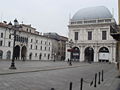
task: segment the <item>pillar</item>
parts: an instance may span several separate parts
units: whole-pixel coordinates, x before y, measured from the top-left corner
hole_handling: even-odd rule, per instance
[[[97,46],[95,46],[94,51],[94,62],[98,62],[98,53]]]
[[[111,45],[109,49],[110,49],[109,56],[109,61],[112,62],[113,54],[113,46]]]
[[[112,62],[116,62],[116,45],[113,45],[113,57]]]
[[[83,46],[81,46],[80,51],[80,61],[83,62],[84,60],[84,50]]]

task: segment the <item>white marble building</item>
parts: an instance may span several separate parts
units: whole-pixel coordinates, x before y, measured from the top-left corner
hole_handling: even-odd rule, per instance
[[[110,26],[116,24],[115,20],[110,12],[106,7],[102,6],[96,6],[98,7],[94,7],[86,8],[82,9],[75,13],[71,20],[70,21],[68,26],[69,32],[69,41],[72,40],[73,43],[70,44],[69,42],[66,45],[66,60],[70,59],[78,61],[93,62],[105,61],[110,62],[116,62],[116,43],[117,43],[112,37],[110,34]],[[68,49],[72,50],[74,52],[68,52]]]
[[[16,30],[16,34],[17,34],[16,38],[15,47],[15,58],[20,60],[23,56],[26,60],[53,60],[54,58],[52,56],[52,48],[53,48],[52,46],[54,39],[53,39],[40,35],[39,32],[37,32],[35,28],[31,27],[31,25],[27,25],[21,24],[21,28],[17,29]],[[4,23],[0,23],[0,59],[12,59],[13,49],[13,40],[14,38],[12,34],[14,33],[14,28],[10,29],[8,28],[8,24]]]

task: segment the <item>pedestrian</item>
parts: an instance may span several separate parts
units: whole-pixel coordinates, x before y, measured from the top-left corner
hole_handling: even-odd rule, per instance
[[[69,63],[69,57],[67,62]]]
[[[69,65],[72,66],[72,60],[70,58],[69,63]]]

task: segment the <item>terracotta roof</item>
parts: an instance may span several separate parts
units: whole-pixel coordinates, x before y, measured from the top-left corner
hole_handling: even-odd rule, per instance
[[[4,23],[0,22],[0,27],[5,27],[5,29],[8,25]]]

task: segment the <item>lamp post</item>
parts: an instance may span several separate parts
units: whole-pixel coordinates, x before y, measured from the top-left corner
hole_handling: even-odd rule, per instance
[[[70,53],[70,62],[72,57],[71,55],[73,54],[71,54],[72,52],[72,47],[74,43],[73,43],[72,39],[68,42],[71,50]]]
[[[18,26],[19,24],[17,20],[15,18],[14,23],[14,27],[11,22],[8,24],[8,28],[11,29],[15,30],[14,31],[14,33],[12,35],[14,36],[13,45],[13,51],[12,58],[11,67],[10,65],[9,69],[16,69],[15,64],[15,51],[14,46],[15,48],[16,35],[16,29],[20,28]]]

